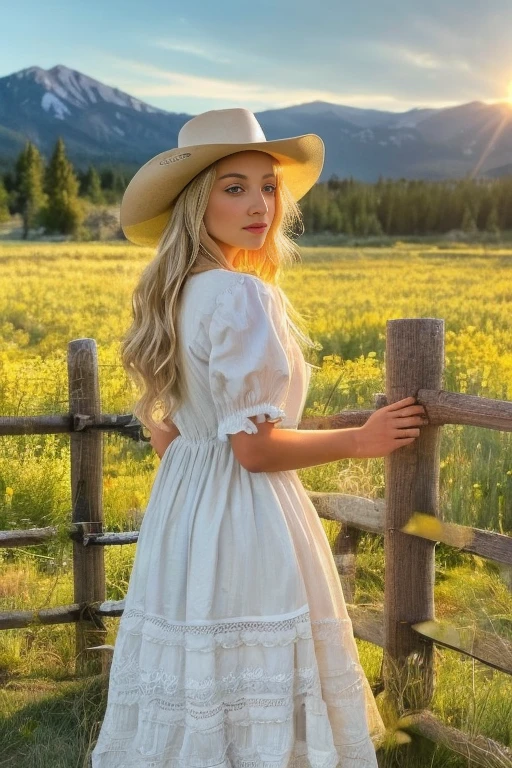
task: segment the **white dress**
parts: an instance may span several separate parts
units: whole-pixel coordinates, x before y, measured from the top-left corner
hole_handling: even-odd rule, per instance
[[[377,768],[375,749],[383,735],[384,726],[360,661],[331,549],[320,519],[295,470],[257,473],[243,469],[233,453],[227,434],[258,431],[249,416],[275,421],[277,428],[296,429],[303,410],[311,372],[296,341],[288,348],[284,310],[277,289],[254,276],[217,269],[189,276],[183,288],[178,330],[188,398],[172,418],[181,434],[170,443],[162,457],[140,529],[135,558],[112,659],[106,712],[92,758],[92,768],[326,768]]]

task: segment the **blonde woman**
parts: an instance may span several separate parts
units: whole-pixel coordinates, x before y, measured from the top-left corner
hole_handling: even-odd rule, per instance
[[[344,458],[382,456],[413,441],[419,433],[421,407],[411,397],[375,412],[363,427],[340,430],[298,431],[311,371],[302,349],[312,342],[278,282],[279,274],[298,256],[290,236],[301,215],[296,203],[320,177],[324,156],[323,142],[313,134],[268,142],[254,114],[245,108],[207,111],[186,123],[179,133],[178,147],[153,158],[132,178],[122,202],[121,221],[125,234],[133,243],[156,246],[156,255],[143,272],[133,296],[133,323],[122,344],[122,362],[141,390],[133,411],[151,431],[152,443],[161,460],[140,530],[136,555],[113,653],[106,712],[92,758],[92,768],[335,768],[373,768],[385,728],[361,664],[328,539],[295,470]]]

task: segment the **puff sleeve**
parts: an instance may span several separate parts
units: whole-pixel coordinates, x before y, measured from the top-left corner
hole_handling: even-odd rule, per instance
[[[285,349],[286,320],[276,301],[271,287],[258,278],[250,275],[241,275],[236,283],[218,294],[209,329],[211,348],[209,363],[209,380],[218,422],[217,438],[226,443],[228,435],[243,431],[250,434],[258,433],[257,425],[248,418],[256,415],[258,423],[267,419],[273,422],[281,421],[286,415],[284,406],[290,380],[289,362]]]

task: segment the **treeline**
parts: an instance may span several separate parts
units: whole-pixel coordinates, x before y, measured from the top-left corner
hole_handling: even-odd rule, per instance
[[[306,232],[311,233],[327,232],[341,234],[362,236],[375,235],[419,235],[440,234],[455,230],[473,233],[484,231],[497,234],[502,230],[512,230],[512,176],[492,180],[484,179],[472,180],[468,179],[444,181],[401,180],[380,180],[373,184],[360,182],[351,178],[342,180],[333,175],[329,181],[315,185],[300,203]]]
[[[512,176],[491,180],[486,179],[437,181],[379,179],[377,183],[364,183],[351,178],[341,179],[334,175],[326,182],[316,184],[300,202],[306,233],[328,233],[360,236],[381,235],[433,235],[458,230],[468,233],[486,232],[497,234],[503,230],[512,230]],[[86,171],[75,170],[67,156],[64,141],[59,137],[47,166],[36,145],[28,141],[15,161],[14,168],[0,176],[0,222],[20,213],[23,223],[23,237],[27,239],[30,229],[44,228],[44,234],[56,233],[82,237],[101,239],[102,225],[122,238],[118,220],[106,207],[119,203],[131,176],[131,172],[110,168],[99,170],[90,164]]]
[[[28,141],[16,159],[13,169],[0,176],[0,221],[7,221],[11,215],[20,214],[23,222],[23,238],[27,238],[30,230],[43,227],[45,234],[59,233],[78,236],[91,206],[107,206],[119,202],[130,178],[126,178],[122,171],[117,169],[106,169],[99,171],[91,164],[86,171],[75,170],[67,155],[64,141],[58,137],[48,165],[36,145]]]

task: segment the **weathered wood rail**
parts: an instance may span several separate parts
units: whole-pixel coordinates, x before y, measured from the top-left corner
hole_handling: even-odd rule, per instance
[[[355,636],[383,648],[383,687],[400,716],[399,727],[443,744],[473,760],[476,765],[499,766],[512,765],[512,749],[487,738],[466,734],[441,722],[428,710],[434,691],[434,645],[446,646],[499,671],[512,675],[512,643],[505,638],[476,629],[471,631],[434,618],[434,557],[436,541],[502,564],[512,565],[512,536],[442,521],[439,511],[439,454],[442,425],[463,424],[512,432],[512,403],[442,390],[445,321],[431,318],[388,320],[386,344],[386,393],[375,394],[376,409],[411,395],[424,406],[429,423],[414,442],[385,457],[385,499],[372,500],[352,495],[308,492],[320,518],[342,523],[333,550]],[[136,440],[144,439],[141,426],[131,415],[101,414],[96,345],[94,339],[78,339],[68,344],[68,368],[70,413],[58,416],[0,417],[0,435],[69,433],[71,442],[72,509],[65,533],[73,542],[74,604],[45,609],[0,612],[0,629],[24,628],[34,624],[76,623],[76,674],[107,673],[110,659],[105,650],[106,627],[102,618],[123,615],[124,601],[106,601],[103,547],[137,543],[138,531],[117,533],[103,531],[101,431],[116,431]],[[361,531],[384,535],[385,584],[383,609],[354,604],[357,541]],[[339,429],[363,425],[374,410],[359,410],[301,420],[300,429]],[[55,525],[37,529],[0,531],[0,548],[41,544],[62,532]]]

